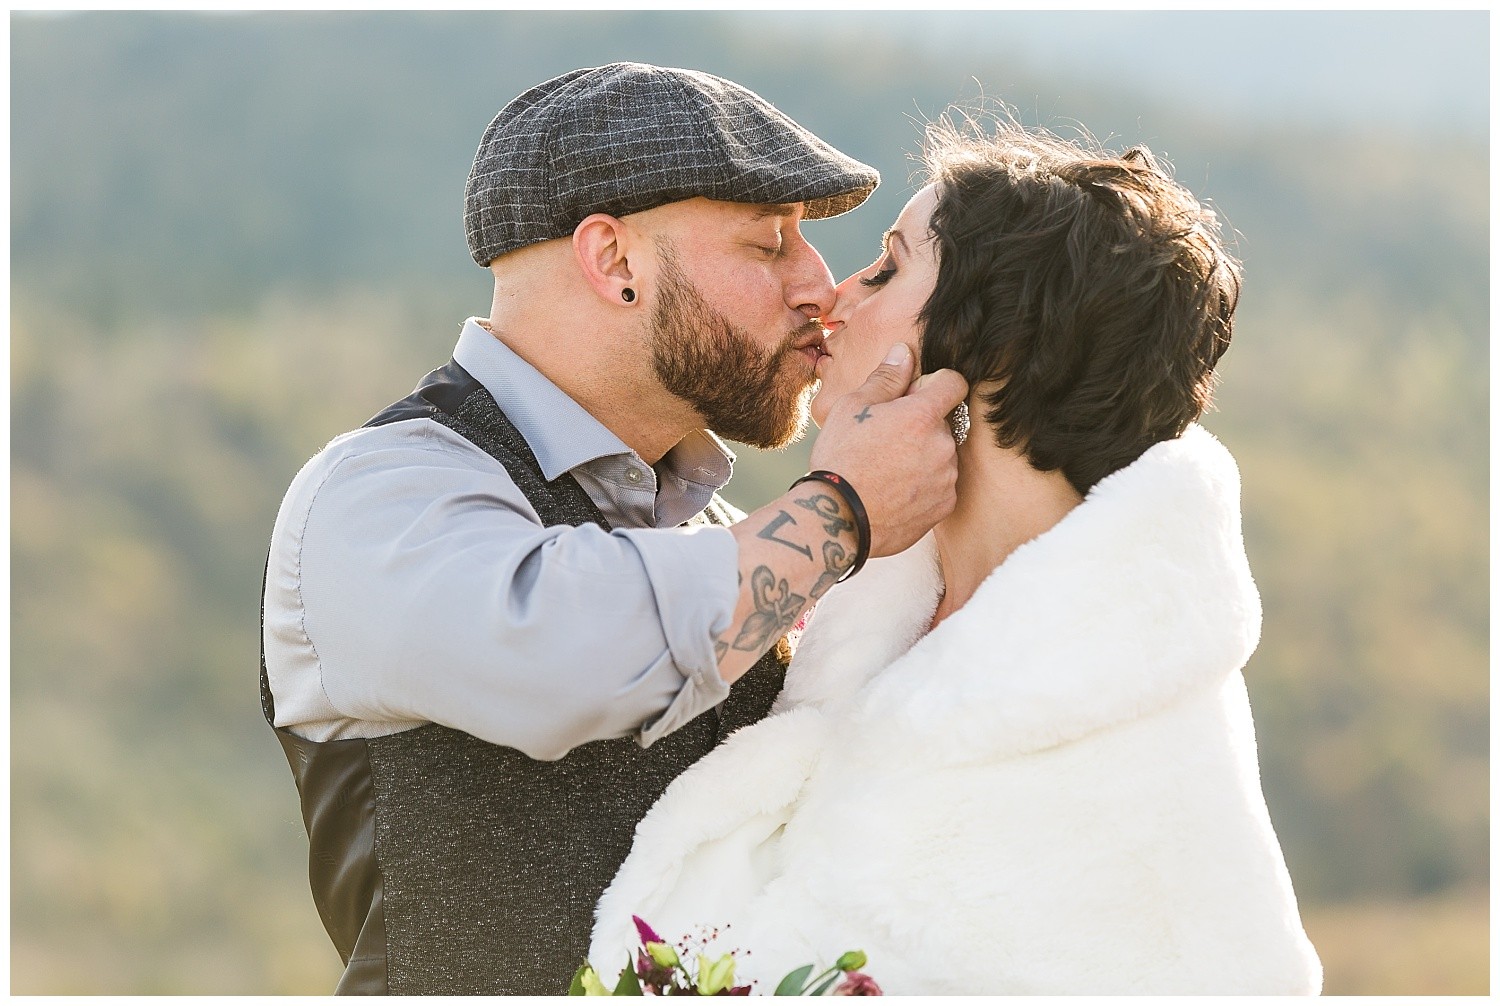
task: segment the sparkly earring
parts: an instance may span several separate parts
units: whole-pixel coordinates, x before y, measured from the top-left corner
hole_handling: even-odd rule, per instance
[[[966,402],[961,402],[947,415],[947,421],[957,445],[963,445],[968,437],[970,427],[970,416]]]
[[[635,291],[631,288],[626,287],[622,289],[621,296],[623,301],[627,303],[631,303],[635,301],[636,297]]]

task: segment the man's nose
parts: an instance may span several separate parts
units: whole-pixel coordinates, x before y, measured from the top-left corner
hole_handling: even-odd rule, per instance
[[[809,318],[824,318],[834,306],[836,294],[832,275],[822,257],[811,244],[802,240],[793,267],[793,273],[787,285],[787,302],[792,308],[801,312]]]

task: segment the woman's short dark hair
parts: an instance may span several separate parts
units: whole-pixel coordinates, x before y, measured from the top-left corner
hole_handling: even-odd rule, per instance
[[[1216,215],[1171,178],[1144,146],[1116,153],[1002,120],[985,129],[942,122],[929,128],[925,161],[938,198],[930,221],[939,264],[935,287],[923,310],[923,371],[954,368],[973,384],[1003,382],[984,396],[986,418],[1001,446],[1020,449],[1039,471],[1060,470],[1080,493],[1138,458],[1152,444],[1179,436],[1210,404],[1216,364],[1229,345],[1240,286],[1239,266],[1223,247]]]

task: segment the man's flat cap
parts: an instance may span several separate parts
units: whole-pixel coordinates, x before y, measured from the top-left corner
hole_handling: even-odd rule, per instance
[[[879,172],[831,147],[751,90],[707,73],[635,63],[616,63],[567,73],[532,88],[506,105],[489,125],[478,148],[466,188],[465,225],[472,258],[481,265],[506,252],[541,241],[568,236],[585,217],[597,212],[619,216],[694,197],[758,204],[805,202],[807,219],[834,216],[859,206],[879,184]]]

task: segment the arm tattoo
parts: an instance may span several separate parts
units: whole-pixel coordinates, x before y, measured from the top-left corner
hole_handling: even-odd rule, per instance
[[[774,638],[793,625],[802,612],[806,602],[806,598],[790,591],[787,580],[783,578],[778,583],[775,575],[769,567],[761,565],[752,573],[752,599],[756,610],[747,617],[733,645],[735,650],[754,651],[767,649]]]
[[[871,417],[870,409],[867,404],[862,411],[853,417],[856,421],[861,423]]]
[[[811,589],[809,594],[815,599],[820,598],[853,564],[853,556],[849,555],[838,541],[827,541],[823,543],[822,552],[825,564],[825,570]]]
[[[811,549],[807,546],[776,537],[776,532],[779,528],[788,523],[796,527],[796,522],[792,516],[782,509],[773,520],[756,534],[757,538],[778,543],[801,553],[810,560],[813,558]]]
[[[851,532],[856,530],[854,523],[842,517],[839,504],[831,495],[819,494],[811,497],[795,500],[796,504],[811,511],[824,520],[823,528],[827,534],[835,536],[845,532]]]
[[[714,642],[715,658],[717,662],[722,662],[730,648],[729,642],[721,636],[716,638]],[[737,591],[743,587],[743,571],[738,571],[736,577]]]

